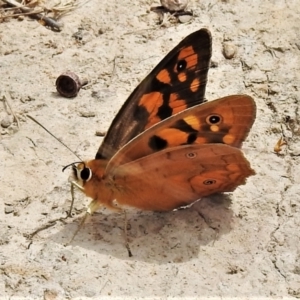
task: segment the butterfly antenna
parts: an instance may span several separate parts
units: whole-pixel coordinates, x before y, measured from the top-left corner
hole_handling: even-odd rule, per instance
[[[53,134],[44,126],[34,118],[32,116],[28,115],[26,116],[31,119],[33,121],[40,126],[53,137],[65,147],[72,153],[80,160],[81,163],[82,161],[82,159],[72,150],[63,142]]]

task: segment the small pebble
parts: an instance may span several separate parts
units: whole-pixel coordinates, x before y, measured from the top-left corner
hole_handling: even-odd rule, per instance
[[[14,212],[14,210],[13,206],[5,206],[5,214],[9,214]]]
[[[44,297],[42,297],[46,300],[53,300],[57,299],[58,295],[59,294],[55,291],[54,290],[50,290],[46,289],[44,292]]]
[[[8,116],[8,115],[2,119],[1,123],[1,127],[6,128],[8,128],[13,122],[13,118],[14,120],[13,116]]]
[[[211,60],[210,63],[210,68],[217,68],[219,64],[217,61]]]
[[[95,117],[96,116],[95,112],[89,111],[81,111],[79,112],[82,117],[88,118]]]
[[[223,46],[223,54],[226,59],[231,59],[235,56],[236,52],[236,46],[234,44],[230,43],[224,43]]]
[[[184,10],[187,6],[188,2],[188,0],[161,0],[161,5],[167,9],[171,11],[180,11]]]
[[[192,15],[181,15],[179,16],[178,17],[178,21],[179,19],[180,23],[186,23],[190,21],[193,17]]]
[[[106,135],[106,132],[104,131],[96,131],[95,135],[98,136],[102,137]]]

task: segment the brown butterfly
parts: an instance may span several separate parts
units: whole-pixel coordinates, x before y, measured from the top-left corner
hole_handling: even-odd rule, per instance
[[[211,54],[211,36],[208,30],[202,29],[189,35],[172,50],[142,82],[129,97],[113,121],[94,159],[74,165],[75,184],[88,196],[93,199],[87,212],[91,213],[101,206],[117,209],[128,206],[144,210],[166,211],[191,204],[202,197],[215,193],[232,191],[238,186],[245,183],[246,178],[254,173],[240,149],[255,119],[256,107],[252,98],[245,95],[235,95],[209,102],[203,103]]]

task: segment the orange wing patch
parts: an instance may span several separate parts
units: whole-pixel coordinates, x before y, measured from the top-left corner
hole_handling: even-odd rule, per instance
[[[171,84],[171,80],[170,75],[167,69],[164,69],[162,70],[157,74],[156,79],[163,83],[167,84]]]
[[[157,113],[158,108],[162,105],[163,101],[163,97],[162,93],[158,92],[151,92],[153,93],[146,94],[142,96],[140,100],[139,105],[144,107],[151,116],[153,113]]]
[[[161,120],[157,115],[159,107],[163,104],[163,97],[162,93],[158,92],[151,92],[153,93],[146,94],[141,97],[139,104],[139,106],[143,106],[147,111],[149,113],[148,122],[145,127],[146,129],[161,121]]]
[[[234,144],[235,140],[236,142],[236,137],[235,139],[234,135],[228,134],[223,137],[223,142],[228,145],[230,145]]]
[[[220,130],[219,126],[215,125],[214,125],[210,126],[211,133],[212,132],[219,132]]]
[[[188,133],[182,131],[175,128],[168,128],[161,130],[155,137],[165,141],[167,141],[166,142],[169,148],[170,147],[177,146],[186,142],[188,138]]]
[[[196,92],[197,91],[200,84],[200,82],[198,78],[195,78],[192,82],[190,86],[190,90],[193,92]]]
[[[169,98],[169,106],[172,110],[172,115],[173,115],[186,109],[187,107],[186,101],[181,99],[178,99],[178,94],[174,93],[172,93]]]
[[[208,140],[207,138],[202,136],[198,136],[195,141],[194,144],[205,144],[209,141]]]
[[[196,52],[194,50],[192,46],[190,46],[181,50],[181,51],[179,54],[178,59],[179,61],[182,60],[186,61],[187,65],[186,68],[190,70],[191,70],[195,69],[198,62],[198,56]],[[173,70],[176,72],[177,72],[177,70]]]
[[[179,75],[177,76],[179,81],[181,82],[185,82],[187,80],[187,76],[186,73],[180,72],[182,73],[177,74]]]
[[[196,116],[192,115],[190,116],[186,116],[188,117],[183,118],[184,121],[195,130],[198,131],[200,130],[201,125],[198,118]]]

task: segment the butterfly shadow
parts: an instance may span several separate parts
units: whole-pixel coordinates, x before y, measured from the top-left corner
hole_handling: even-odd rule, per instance
[[[128,222],[127,227],[128,232],[127,235],[133,256],[130,258],[125,246],[124,223],[124,215],[113,213],[106,214],[102,213],[98,213],[88,218],[71,243],[70,246],[77,246],[109,256],[117,257],[123,259],[129,259],[139,260],[147,262],[155,262],[160,264],[172,262],[178,263],[190,260],[198,257],[201,246],[211,244],[213,248],[214,242],[231,230],[233,221],[233,212],[230,207],[231,203],[230,195],[218,194],[202,199],[189,208],[164,213],[152,212],[143,212],[131,211],[127,213]],[[75,221],[65,225],[62,231],[55,234],[52,238],[56,243],[66,244],[70,239],[77,229],[81,220],[79,218]]]

